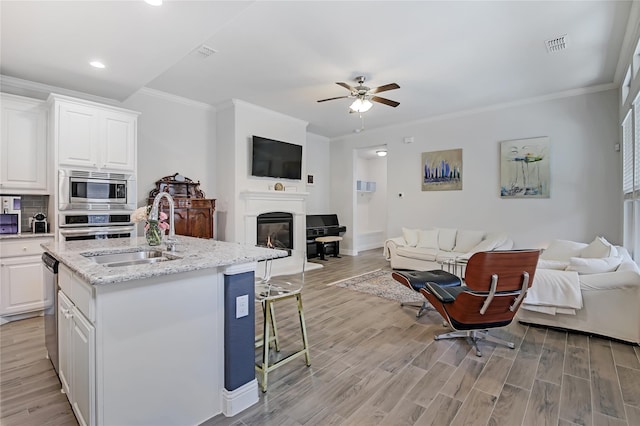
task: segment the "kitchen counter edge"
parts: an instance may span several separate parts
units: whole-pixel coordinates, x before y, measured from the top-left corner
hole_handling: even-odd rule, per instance
[[[213,240],[181,236],[176,236],[178,241],[175,252],[166,252],[180,258],[173,260],[149,264],[113,267],[98,264],[83,255],[90,255],[129,252],[153,249],[166,251],[166,247],[162,245],[153,247],[148,245],[144,237],[136,237],[120,239],[41,243],[44,249],[88,283],[92,285],[105,285],[182,273],[187,272],[286,257],[288,253],[286,251]]]

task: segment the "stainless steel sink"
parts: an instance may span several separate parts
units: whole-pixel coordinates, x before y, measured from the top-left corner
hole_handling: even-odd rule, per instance
[[[139,265],[155,263],[179,259],[179,257],[167,254],[159,250],[141,250],[130,252],[97,254],[93,253],[81,254],[85,257],[99,264],[112,267]]]

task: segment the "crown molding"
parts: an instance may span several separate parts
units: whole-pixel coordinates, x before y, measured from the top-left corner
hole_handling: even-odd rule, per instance
[[[159,98],[167,101],[184,105],[198,108],[206,110],[217,110],[214,106],[203,102],[197,101],[191,99],[150,88],[146,87],[143,87],[132,95],[139,94]]]
[[[11,89],[29,92],[25,96],[46,100],[51,93],[74,97],[103,104],[117,106],[121,106],[122,103],[114,99],[102,97],[64,88],[12,77],[4,75],[0,75],[0,91],[11,93],[13,92],[5,89]]]

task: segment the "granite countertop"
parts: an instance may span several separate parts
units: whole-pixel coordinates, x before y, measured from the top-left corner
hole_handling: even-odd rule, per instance
[[[176,236],[177,244],[174,252],[166,252],[165,244],[155,247],[148,246],[145,237],[137,237],[116,239],[76,241],[67,242],[61,241],[42,244],[44,249],[90,284],[95,285],[102,285],[180,273],[191,271],[278,258],[288,256],[286,251],[213,240],[181,236]],[[126,266],[111,267],[96,263],[83,255],[135,252],[142,250],[163,250],[170,258],[174,256],[178,259],[154,263]]]
[[[34,233],[28,232],[30,233],[12,234],[1,234],[0,236],[0,240],[11,240],[15,239],[34,238],[50,237],[54,237],[56,236],[52,233]]]

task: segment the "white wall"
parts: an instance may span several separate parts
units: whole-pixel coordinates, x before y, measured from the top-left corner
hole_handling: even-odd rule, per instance
[[[303,146],[303,158],[306,145],[306,132],[307,122],[235,99],[228,104],[220,106],[217,121],[219,153],[218,163],[223,162],[228,165],[218,170],[218,182],[220,182],[220,204],[229,208],[222,213],[227,217],[225,228],[220,230],[220,234],[225,236],[224,241],[245,242],[245,236],[243,218],[245,213],[242,191],[267,191],[278,182],[297,192],[305,192],[306,186],[302,180],[251,177],[251,150],[252,136],[256,135]],[[306,178],[306,167],[303,161],[302,176]]]
[[[330,151],[329,138],[311,133],[307,133],[307,139],[305,153],[305,159],[307,174],[314,175],[314,186],[307,185],[305,190],[310,193],[307,199],[307,214],[331,214],[330,193]],[[305,180],[306,174],[303,178]]]
[[[200,187],[208,198],[216,198],[215,154],[216,140],[214,115],[215,111],[212,107],[180,98],[167,96],[153,91],[143,90],[135,94],[121,105],[126,108],[138,111],[142,114],[138,117],[138,179],[137,184],[138,206],[146,205],[149,192],[155,188],[155,182],[165,176],[179,173],[201,183]]]
[[[438,120],[420,122],[352,135],[331,140],[332,202],[348,230],[343,243],[347,252],[352,246],[353,193],[344,184],[344,176],[353,176],[352,149],[386,144],[388,148],[388,218],[387,231],[389,236],[401,235],[401,226],[421,228],[434,227],[454,227],[483,230],[503,230],[510,234],[518,247],[545,247],[551,239],[560,238],[589,242],[598,234],[617,244],[621,242],[621,154],[613,149],[618,140],[617,120],[618,98],[616,89],[513,106]],[[551,145],[551,197],[547,199],[501,199],[499,193],[499,141],[548,135]],[[463,191],[421,192],[421,152],[463,148]],[[403,137],[414,136],[415,143],[403,144]],[[403,198],[397,197],[400,192],[405,193]]]

